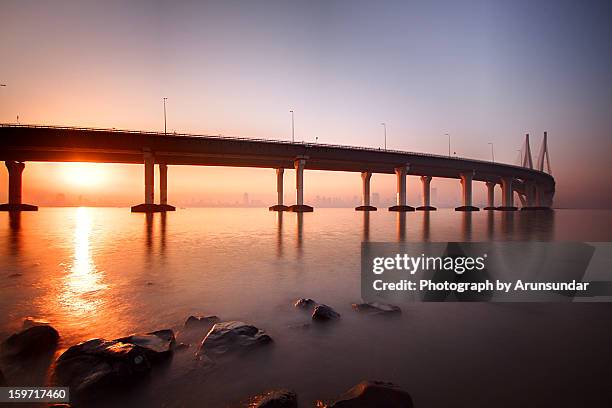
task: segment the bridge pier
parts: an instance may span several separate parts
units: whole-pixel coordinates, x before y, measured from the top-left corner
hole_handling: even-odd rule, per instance
[[[505,211],[515,211],[518,209],[513,204],[513,190],[512,186],[514,177],[501,177],[502,195],[502,206],[496,208],[496,210]]]
[[[498,183],[490,182],[486,182],[487,192],[487,206],[483,209],[486,210],[495,210],[495,188],[497,184]]]
[[[294,212],[313,212],[313,207],[304,204],[303,201],[304,186],[303,185],[303,176],[306,160],[302,158],[299,158],[294,161],[294,165],[296,172],[296,204],[289,207],[289,211]]]
[[[160,211],[174,211],[177,209],[173,206],[168,204],[167,193],[167,181],[168,165],[165,163],[159,163],[160,185]]]
[[[525,187],[525,193],[526,205],[521,208],[521,211],[540,210],[550,210],[550,207],[544,205],[543,195],[542,187],[534,182],[530,181],[526,181],[524,185]]]
[[[147,150],[143,152],[144,162],[144,185],[145,203],[130,207],[132,212],[142,212],[146,213],[170,211],[174,211],[175,207],[167,204],[167,164],[160,164],[160,205],[154,203],[154,171],[155,159],[153,153]]]
[[[38,207],[34,205],[24,204],[22,202],[22,174],[26,163],[13,161],[4,161],[8,171],[8,204],[0,204],[0,211],[37,211]]]
[[[409,165],[403,165],[405,166],[396,167],[395,170],[397,181],[396,206],[389,207],[388,211],[406,212],[415,211],[414,207],[408,206],[406,198],[406,179],[407,173],[409,169]]]
[[[472,184],[474,173],[472,170],[472,172],[460,173],[460,181],[462,188],[462,193],[463,205],[455,208],[455,211],[479,211],[479,208],[472,205]]]
[[[277,190],[277,204],[269,207],[269,211],[287,211],[290,207],[283,205],[284,197],[284,190],[283,192],[284,183],[283,179],[284,175],[284,168],[276,168]]]
[[[432,178],[431,176],[421,176],[422,190],[423,201],[423,205],[416,208],[416,210],[423,211],[434,211],[438,208],[431,206],[430,193],[430,186]]]
[[[372,172],[367,171],[361,173],[362,183],[362,205],[355,208],[355,210],[360,211],[375,211],[378,209],[370,204],[370,184]]]

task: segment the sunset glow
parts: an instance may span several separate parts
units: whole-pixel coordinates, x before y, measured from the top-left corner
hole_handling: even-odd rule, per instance
[[[60,172],[62,178],[67,184],[75,186],[84,187],[103,186],[108,180],[108,173],[104,166],[94,163],[62,163]]]

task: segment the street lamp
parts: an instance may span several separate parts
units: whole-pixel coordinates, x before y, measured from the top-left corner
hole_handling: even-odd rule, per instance
[[[164,115],[164,134],[165,136],[167,132],[167,128],[166,111],[166,100],[168,99],[167,97],[163,97]]]
[[[385,124],[384,122],[380,124],[383,126],[384,132],[384,149],[387,150],[387,133],[386,122]]]
[[[294,111],[292,110],[288,111],[291,113],[291,127],[292,143],[296,142],[295,141],[294,134],[295,127],[294,129]]]
[[[445,133],[445,134],[448,138],[448,153],[449,159],[451,156],[451,137],[449,133]]]
[[[488,143],[491,147],[492,162],[494,163],[495,162],[494,155],[494,147],[493,142],[488,142]]]

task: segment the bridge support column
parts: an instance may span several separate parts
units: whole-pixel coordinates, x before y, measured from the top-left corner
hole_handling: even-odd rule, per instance
[[[416,210],[423,211],[433,211],[437,210],[436,207],[431,206],[430,193],[430,186],[432,178],[431,176],[421,176],[422,190],[423,202],[422,206],[416,208]]]
[[[528,211],[531,210],[551,210],[544,202],[543,191],[543,187],[539,185],[534,182],[525,182],[525,193],[526,205],[520,209]]]
[[[472,184],[474,172],[460,173],[460,180],[462,188],[462,195],[463,205],[455,208],[455,211],[479,211],[479,208],[472,205]]]
[[[37,211],[38,207],[34,205],[24,204],[22,202],[22,174],[26,163],[13,161],[4,161],[8,171],[8,180],[9,184],[8,189],[8,203],[0,205],[0,211]]]
[[[486,182],[487,192],[487,206],[483,209],[486,210],[495,210],[495,191],[496,183],[492,182]]]
[[[294,165],[296,173],[296,199],[297,203],[289,207],[289,211],[296,212],[313,212],[313,207],[303,204],[303,195],[304,191],[303,184],[303,176],[306,160],[301,158],[294,160]]]
[[[402,212],[415,211],[414,207],[408,206],[406,199],[406,178],[409,168],[408,164],[404,166],[396,167],[395,172],[397,180],[396,206],[389,207],[389,211],[395,211]]]
[[[502,197],[502,206],[496,208],[497,210],[506,211],[515,211],[518,209],[513,204],[513,190],[512,186],[514,177],[501,177]]]
[[[131,207],[131,212],[143,212],[148,213],[164,211],[161,205],[154,204],[154,169],[155,159],[153,153],[150,151],[143,151],[144,161],[144,203]]]
[[[361,173],[362,183],[362,205],[355,208],[355,210],[360,211],[375,211],[378,209],[370,204],[370,184],[372,172],[367,171]]]
[[[160,189],[160,211],[174,211],[177,209],[173,206],[168,204],[167,193],[167,180],[168,166],[164,163],[160,163],[159,166],[160,183],[159,181]]]
[[[283,179],[284,173],[284,168],[276,168],[277,192],[277,204],[269,207],[269,211],[287,211],[290,207],[283,205],[284,197],[284,183]]]

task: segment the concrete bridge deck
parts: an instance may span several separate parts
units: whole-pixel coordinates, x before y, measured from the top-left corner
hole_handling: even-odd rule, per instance
[[[346,171],[367,174],[377,173],[398,174],[398,206],[405,205],[405,186],[400,186],[400,178],[410,175],[451,178],[461,179],[464,185],[464,206],[471,206],[471,181],[481,181],[493,184],[510,183],[506,190],[504,206],[511,207],[507,196],[515,191],[542,206],[551,206],[555,185],[554,177],[546,173],[520,166],[447,156],[371,148],[300,142],[296,143],[283,141],[200,135],[105,129],[0,124],[0,159],[9,162],[43,161],[56,162],[92,162],[145,164],[145,169],[159,163],[166,169],[168,165],[198,165],[272,168],[276,169],[295,168],[301,173],[305,170]],[[145,189],[151,189],[152,173],[149,180],[145,180]],[[152,190],[146,191],[146,204],[149,200]],[[364,197],[364,206],[369,206],[369,197]],[[298,190],[298,205],[302,205],[299,195]],[[533,187],[535,192],[526,191]],[[369,176],[367,180],[369,194]]]

